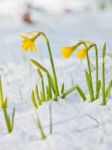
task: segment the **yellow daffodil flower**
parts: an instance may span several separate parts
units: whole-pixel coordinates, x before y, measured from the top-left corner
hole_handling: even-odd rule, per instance
[[[30,38],[26,36],[21,36],[22,38],[23,39],[21,48],[22,48],[24,52],[25,50],[25,52],[29,50],[32,52],[36,50],[36,46],[34,42],[35,42],[35,37],[31,38]]]
[[[76,54],[76,58],[77,57],[80,59],[84,58],[87,54],[87,49],[83,49],[79,50]]]
[[[61,55],[62,53],[63,57],[67,58],[71,56],[73,52],[74,48],[73,50],[73,47],[63,47],[61,50]]]

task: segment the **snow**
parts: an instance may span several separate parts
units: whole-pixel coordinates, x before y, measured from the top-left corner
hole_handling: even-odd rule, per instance
[[[0,47],[0,75],[2,75],[4,90],[4,95],[9,97],[9,106],[8,110],[11,114],[12,107],[16,107],[16,112],[14,130],[11,134],[7,134],[3,115],[0,109],[0,150],[8,150],[9,148],[12,150],[37,150],[78,150],[111,150],[112,144],[112,127],[111,129],[112,121],[112,98],[110,97],[106,106],[101,106],[101,98],[97,101],[93,103],[87,102],[83,103],[76,91],[75,91],[64,100],[60,98],[58,102],[52,102],[53,128],[53,134],[49,136],[49,103],[45,103],[39,108],[38,113],[40,119],[47,137],[45,140],[41,140],[39,131],[34,121],[36,113],[30,99],[30,93],[35,84],[38,80],[34,68],[30,64],[29,59],[33,57],[50,69],[50,65],[46,48],[41,38],[37,43],[38,47],[38,52],[33,54],[29,53],[23,53],[20,47],[21,41],[19,35],[29,31],[35,30],[44,31],[48,35],[51,45],[59,82],[65,82],[66,90],[73,84],[79,84],[85,90],[84,69],[86,66],[86,60],[80,61],[73,56],[68,60],[63,59],[60,53],[61,46],[74,44],[78,39],[86,39],[97,43],[100,48],[104,42],[107,42],[107,52],[111,53],[112,33],[112,12],[108,9],[104,11],[87,10],[83,12],[78,12],[81,8],[85,9],[87,5],[89,6],[93,1],[86,0],[81,3],[83,1],[76,1],[76,5],[74,4],[78,10],[72,13],[66,14],[60,11],[68,5],[68,0],[64,6],[61,5],[62,1],[57,0],[54,3],[49,0],[46,5],[41,1],[33,1],[34,5],[40,2],[38,6],[48,9],[48,5],[55,6],[55,11],[51,10],[44,12],[37,13],[38,18],[36,18],[36,14],[34,11],[32,15],[37,22],[36,24],[29,25],[22,22],[19,15],[22,11],[21,9],[17,10],[23,4],[22,1],[10,0],[2,0],[0,7],[0,17],[1,21],[0,26],[0,40],[1,38]],[[111,77],[111,71],[112,65],[110,56],[108,56],[107,62],[107,84]],[[98,52],[101,53],[101,47]],[[93,59],[93,55],[91,52],[91,56]]]

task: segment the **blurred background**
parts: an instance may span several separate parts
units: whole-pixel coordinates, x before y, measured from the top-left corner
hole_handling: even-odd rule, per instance
[[[40,31],[44,31],[48,35],[51,45],[56,56],[60,58],[60,46],[74,44],[77,40],[82,39],[93,41],[99,43],[107,42],[110,49],[112,48],[112,0],[0,0],[0,51],[1,53],[0,58],[0,62],[4,63],[8,61],[20,61],[20,59],[24,54],[20,48],[21,40],[19,35],[29,31],[39,30]],[[41,51],[40,55],[46,56],[46,52]],[[37,45],[43,44],[41,40]],[[29,58],[30,54],[27,54]]]

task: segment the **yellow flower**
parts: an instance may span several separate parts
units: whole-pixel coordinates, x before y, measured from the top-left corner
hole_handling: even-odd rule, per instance
[[[77,57],[80,59],[84,58],[87,54],[87,49],[83,49],[79,50],[76,54],[76,58]]]
[[[63,57],[67,58],[70,57],[73,52],[74,48],[73,50],[73,47],[63,47],[61,50],[61,55],[62,53]]]
[[[20,47],[24,50],[23,51],[27,52],[26,51],[30,50],[31,52],[36,50],[36,46],[34,42],[35,41],[35,37],[31,38],[30,38],[26,36],[21,36],[23,40],[22,42],[22,46]]]

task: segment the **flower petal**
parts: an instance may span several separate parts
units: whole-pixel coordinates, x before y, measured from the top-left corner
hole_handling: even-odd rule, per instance
[[[61,50],[61,55],[62,53],[63,57],[67,58],[70,57],[71,53],[72,55],[73,49],[72,47],[63,47]]]

